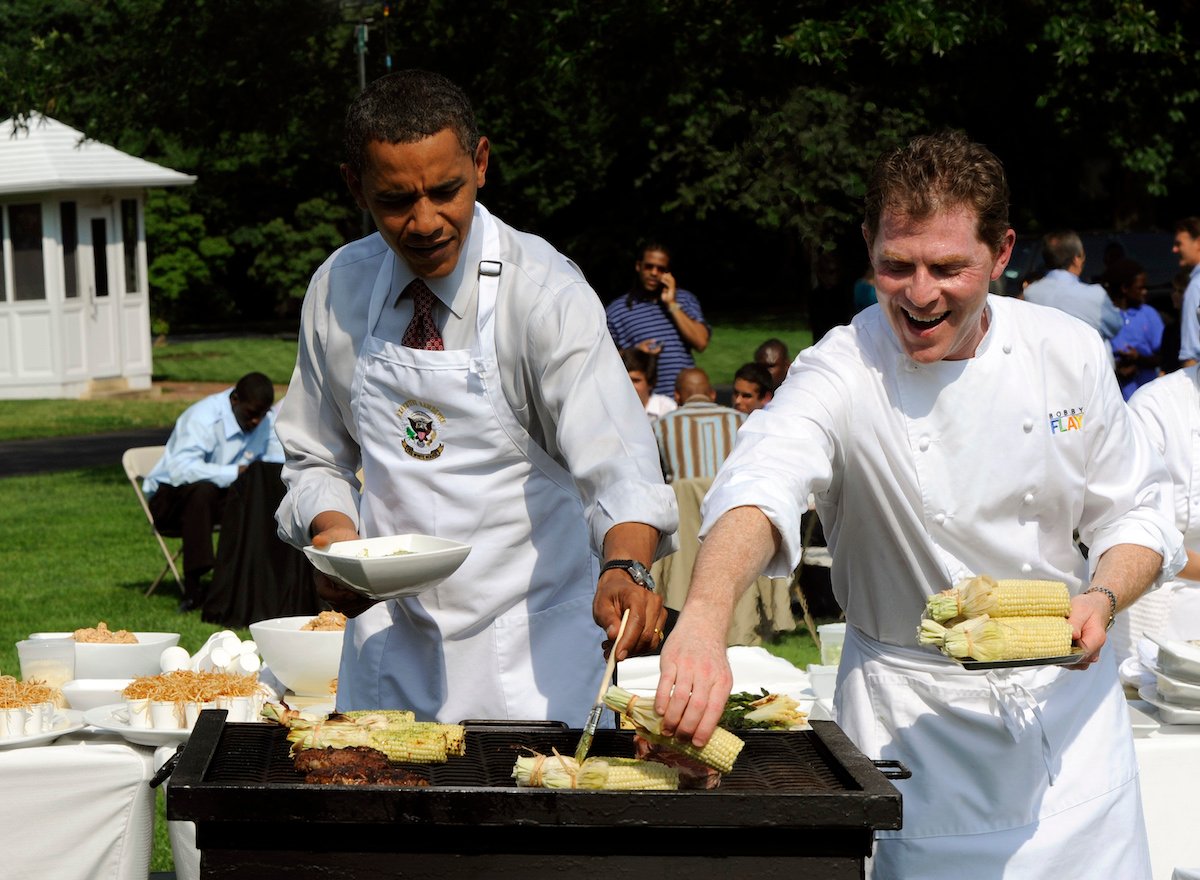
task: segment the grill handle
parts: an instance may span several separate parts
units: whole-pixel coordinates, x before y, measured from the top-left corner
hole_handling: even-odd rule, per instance
[[[186,743],[180,743],[173,754],[165,761],[150,780],[148,784],[152,788],[156,788],[163,784],[172,773],[180,758]]]
[[[912,773],[903,763],[898,760],[881,759],[871,760],[875,767],[880,770],[881,774],[888,779],[906,779],[911,778]]]

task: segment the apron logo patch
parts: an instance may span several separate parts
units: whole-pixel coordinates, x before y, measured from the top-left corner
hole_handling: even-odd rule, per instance
[[[441,455],[445,447],[440,438],[440,431],[447,421],[438,408],[425,402],[410,399],[404,402],[397,410],[403,429],[401,444],[407,454],[419,460],[433,460]]]
[[[1082,430],[1084,422],[1084,409],[1080,407],[1061,410],[1047,414],[1051,435],[1073,431]]]

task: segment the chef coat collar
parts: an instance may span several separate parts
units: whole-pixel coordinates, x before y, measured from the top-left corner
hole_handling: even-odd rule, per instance
[[[468,236],[454,270],[443,278],[423,279],[435,297],[459,319],[465,316],[477,280],[478,266],[482,256],[482,224],[480,206],[476,203]],[[397,291],[393,306],[398,304],[405,288],[416,277],[403,259],[398,258],[394,260],[393,279],[393,289]]]

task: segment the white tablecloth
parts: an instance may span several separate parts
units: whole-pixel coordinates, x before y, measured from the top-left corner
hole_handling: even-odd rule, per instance
[[[1173,875],[1177,878],[1200,877],[1200,836],[1196,810],[1197,792],[1200,788],[1200,725],[1163,725],[1148,735],[1135,739],[1143,803],[1149,839],[1154,880],[1172,880]],[[1132,704],[1151,717],[1156,717],[1153,707],[1139,700]]]
[[[147,784],[153,773],[153,749],[130,745],[118,736],[81,732],[62,737],[53,744],[0,750],[0,826],[5,844],[0,860],[0,875],[9,880],[144,880],[148,876],[153,836],[155,793]]]

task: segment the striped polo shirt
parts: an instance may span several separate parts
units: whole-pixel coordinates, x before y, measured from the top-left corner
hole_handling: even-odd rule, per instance
[[[718,469],[733,448],[737,431],[748,416],[733,409],[702,399],[693,399],[674,411],[661,416],[652,426],[659,445],[665,477],[670,481],[677,479],[715,477]]]
[[[660,301],[639,299],[632,291],[617,298],[605,308],[609,331],[618,349],[630,348],[645,340],[654,339],[663,347],[658,356],[656,384],[653,389],[654,393],[672,396],[676,377],[681,370],[695,366],[690,349],[681,336],[666,307]],[[686,315],[708,327],[696,296],[687,290],[676,289],[676,300]]]

